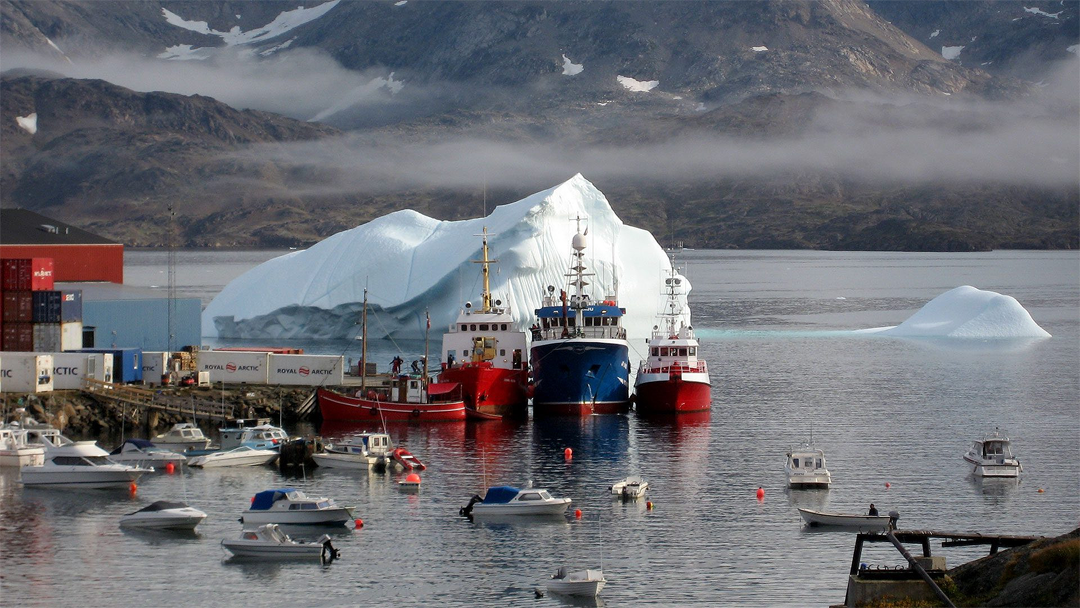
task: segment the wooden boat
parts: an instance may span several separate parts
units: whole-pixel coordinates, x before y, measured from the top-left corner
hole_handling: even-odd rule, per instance
[[[860,531],[879,531],[883,532],[891,528],[895,528],[895,521],[899,516],[894,514],[886,515],[870,515],[835,513],[817,511],[803,508],[798,508],[800,513],[808,526],[823,526],[839,528],[847,528]]]

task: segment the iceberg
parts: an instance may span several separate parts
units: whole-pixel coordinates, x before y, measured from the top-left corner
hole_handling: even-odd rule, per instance
[[[968,286],[959,286],[936,297],[898,326],[871,330],[866,330],[882,335],[905,337],[936,337],[976,339],[1046,338],[1051,336],[1037,324],[1025,308],[1013,297]]]
[[[434,341],[454,322],[464,302],[478,300],[482,282],[479,264],[482,231],[487,228],[490,255],[498,261],[490,277],[492,296],[503,302],[521,328],[530,325],[547,286],[565,287],[578,216],[591,239],[586,258],[591,276],[590,294],[595,298],[616,295],[627,312],[624,322],[630,338],[647,339],[662,307],[661,286],[672,265],[650,232],[622,224],[601,192],[580,174],[559,185],[495,209],[486,217],[459,221],[439,221],[411,210],[398,211],[330,237],[309,248],[271,259],[230,282],[203,311],[202,324],[205,338],[348,340],[357,336],[366,287],[369,301],[368,338],[423,339],[429,313]]]

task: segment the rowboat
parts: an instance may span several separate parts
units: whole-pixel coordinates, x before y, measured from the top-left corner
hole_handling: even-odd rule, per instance
[[[879,531],[883,532],[889,529],[895,529],[895,521],[899,516],[894,511],[888,515],[869,515],[821,512],[802,508],[798,508],[800,513],[808,526],[824,526],[840,528],[847,528],[865,532]]]

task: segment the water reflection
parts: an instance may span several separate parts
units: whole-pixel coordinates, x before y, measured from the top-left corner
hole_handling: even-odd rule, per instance
[[[1018,488],[1020,481],[1020,477],[1006,478],[990,478],[973,475],[968,475],[969,481],[977,493],[989,498],[991,503],[996,505],[1005,503],[1008,499],[1011,493]]]

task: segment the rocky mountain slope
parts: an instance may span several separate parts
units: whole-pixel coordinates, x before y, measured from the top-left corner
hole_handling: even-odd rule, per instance
[[[304,245],[392,210],[410,207],[441,219],[471,217],[582,172],[606,194],[622,220],[688,246],[956,250],[1008,247],[1078,247],[1079,182],[1076,101],[1070,101],[1077,3],[937,2],[822,0],[815,2],[248,2],[34,2],[3,0],[0,5],[1,66],[54,69],[5,72],[0,84],[0,204],[34,209],[133,245],[234,246]],[[951,61],[942,56],[946,46],[965,46]]]

